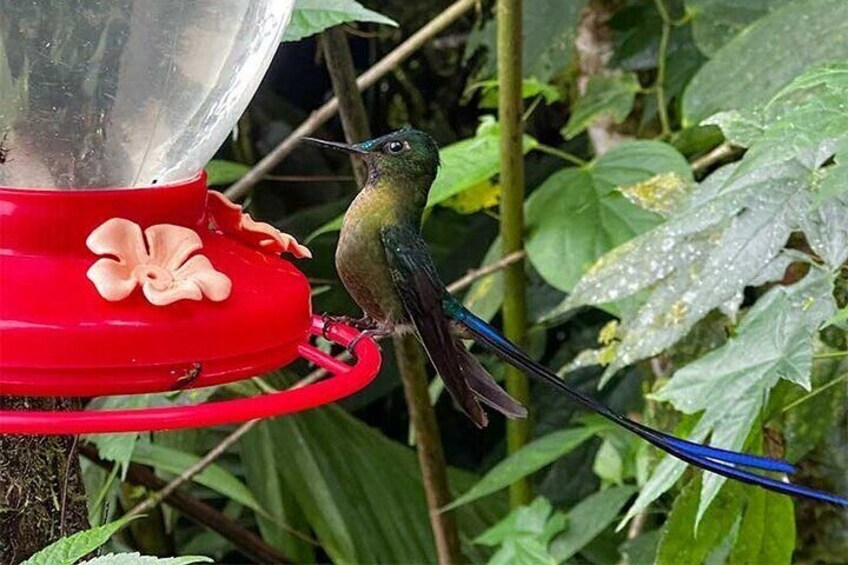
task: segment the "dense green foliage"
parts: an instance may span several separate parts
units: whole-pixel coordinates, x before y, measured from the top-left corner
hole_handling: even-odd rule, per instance
[[[848,166],[848,4],[841,0],[525,0],[526,234],[531,353],[575,385],[654,427],[724,448],[780,456],[801,464],[799,482],[848,495]],[[435,378],[431,389],[447,457],[461,537],[468,559],[496,563],[789,563],[793,561],[848,562],[848,513],[788,498],[691,470],[615,428],[585,415],[544,387],[533,388],[534,442],[506,457],[502,420],[480,432],[456,412]],[[383,376],[369,389],[337,406],[260,423],[191,482],[188,490],[259,533],[263,539],[296,561],[371,562],[434,562],[435,554],[418,462],[390,346],[385,344]],[[442,144],[442,168],[431,195],[424,231],[446,283],[500,257],[497,223],[499,151],[496,115],[495,23],[487,7],[451,27],[451,39],[428,45],[364,97],[375,133],[408,124],[430,131]],[[354,192],[350,181],[290,182],[270,177],[256,188],[246,204],[254,214],[309,242],[316,259],[299,265],[314,279],[316,311],[357,313],[334,274],[332,256],[340,215]],[[307,37],[337,23],[355,20],[400,26],[359,25],[369,36],[353,40],[362,69],[440,11],[445,2],[363,2],[385,17],[350,0],[300,0],[287,39]],[[288,132],[309,108],[293,109],[266,85],[239,125],[239,135],[208,168],[213,184],[223,186],[236,180],[281,138],[263,119]],[[210,430],[92,438],[104,459],[150,466],[167,479],[191,466],[231,430]],[[231,541],[172,512],[156,510],[127,528],[111,550],[153,553],[141,530],[167,531],[172,554],[241,560]],[[90,464],[85,471],[93,523],[112,521],[140,494],[121,487],[122,470],[108,473]],[[179,395],[110,400],[114,404],[165,403],[250,394],[291,384],[301,366],[250,383]],[[348,175],[349,161],[302,149],[279,167],[279,175]],[[500,275],[479,278],[462,297],[472,311],[496,322],[503,291]],[[531,475],[537,497],[530,506],[508,509],[503,491],[513,480]],[[341,139],[337,123],[319,134]],[[495,375],[503,372],[497,361],[482,358]]]

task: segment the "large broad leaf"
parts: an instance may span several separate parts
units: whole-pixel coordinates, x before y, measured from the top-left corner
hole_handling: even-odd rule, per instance
[[[284,33],[282,41],[296,41],[322,31],[333,26],[349,22],[368,22],[394,26],[398,25],[394,20],[366,8],[354,0],[296,0],[290,23]]]
[[[630,486],[623,486],[610,488],[592,494],[573,507],[566,515],[568,522],[568,530],[554,539],[551,544],[550,551],[558,563],[566,561],[578,552],[613,522],[636,489]]]
[[[450,504],[447,509],[455,508],[473,501],[503,489],[518,480],[548,465],[576,448],[599,431],[602,425],[557,431],[532,441],[496,465],[476,484],[467,492]]]
[[[22,565],[72,565],[104,544],[117,532],[129,523],[132,519],[122,519],[62,538],[38,552],[22,563]]]
[[[273,422],[261,421],[239,441],[240,453],[240,460],[244,469],[245,481],[256,499],[261,500],[271,516],[257,515],[257,524],[264,540],[281,551],[296,562],[315,562],[314,546],[305,537],[310,528],[292,492],[284,488],[284,481],[279,472],[279,459],[289,456],[276,450],[273,435]]]
[[[529,234],[527,245],[528,256],[534,267],[549,284],[563,291],[571,290],[581,275],[604,253],[658,224],[661,219],[658,215],[631,203],[617,188],[645,181],[658,174],[671,172],[691,180],[691,172],[684,158],[669,145],[654,141],[636,141],[620,145],[585,167],[563,169],[549,177],[528,199],[526,212]]]
[[[683,124],[692,125],[719,111],[751,107],[765,103],[785,85],[809,67],[815,64],[848,57],[848,4],[842,0],[797,0],[772,12],[754,23],[743,33],[715,53],[712,59],[703,66],[688,85],[682,101]]]
[[[749,489],[747,504],[736,542],[731,554],[731,562],[735,565],[758,565],[766,563],[776,565],[790,564],[795,546],[795,518],[792,498],[761,489]]]
[[[281,456],[275,459],[282,487],[292,494],[322,546],[333,561],[342,563],[435,562],[435,553],[420,471],[414,451],[388,439],[336,407],[328,407],[267,422],[277,451]],[[491,524],[504,509],[497,500],[494,507],[488,502],[459,509],[457,516],[461,530],[468,539],[473,538]],[[467,473],[452,471],[449,477],[456,488],[466,488],[474,480]]]
[[[700,526],[696,528],[700,481],[696,479],[689,483],[678,496],[663,528],[656,561],[656,565],[700,565],[706,562],[708,557],[720,547],[732,530],[742,509],[744,496],[739,485],[726,489],[702,519]]]
[[[818,327],[836,311],[832,292],[832,274],[814,267],[803,280],[789,287],[775,287],[759,300],[744,318],[737,331],[737,335],[720,348],[677,371],[668,384],[655,395],[657,399],[672,402],[677,409],[688,414],[703,412],[690,438],[698,442],[711,433],[710,445],[736,451],[741,449],[764,404],[769,392],[781,378],[809,389],[813,353],[812,338]],[[643,510],[680,477],[686,467],[685,463],[667,456],[659,465],[629,512],[628,518]],[[726,479],[718,475],[706,474],[698,513],[701,517]]]
[[[574,55],[574,43],[579,22],[586,0],[536,0],[525,3],[523,11],[523,28],[532,32],[525,35],[522,48],[524,77],[534,77],[545,83],[569,65]],[[487,50],[488,56],[485,64],[480,73],[484,78],[496,74],[496,21],[493,17],[479,31],[475,31],[470,35],[465,55],[472,54],[482,47]]]
[[[755,21],[769,12],[789,2],[791,0],[746,0],[742,2],[735,0],[685,0],[686,7],[691,17],[691,22],[693,38],[698,47],[704,54],[711,56],[727,43]]]

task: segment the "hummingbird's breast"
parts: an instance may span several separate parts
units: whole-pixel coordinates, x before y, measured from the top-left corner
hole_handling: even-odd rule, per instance
[[[398,323],[405,321],[406,315],[399,297],[396,292],[384,250],[381,235],[382,228],[394,222],[394,214],[390,213],[392,207],[387,194],[376,187],[370,187],[362,190],[346,212],[343,222],[335,257],[337,272],[343,284],[351,296],[367,315],[378,321]]]

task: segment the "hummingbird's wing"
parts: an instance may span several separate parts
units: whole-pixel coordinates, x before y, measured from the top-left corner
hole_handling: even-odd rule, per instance
[[[382,241],[396,291],[432,363],[441,376],[447,389],[463,410],[478,426],[483,427],[489,423],[486,414],[480,405],[480,401],[510,417],[526,417],[526,410],[500,387],[452,332],[450,320],[445,314],[443,305],[447,290],[439,278],[425,244],[417,230],[411,227],[391,226],[381,230]]]

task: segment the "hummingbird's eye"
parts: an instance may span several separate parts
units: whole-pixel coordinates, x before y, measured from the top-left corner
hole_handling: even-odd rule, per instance
[[[389,141],[384,147],[385,151],[390,154],[398,154],[403,152],[406,146],[403,142],[397,141]]]

